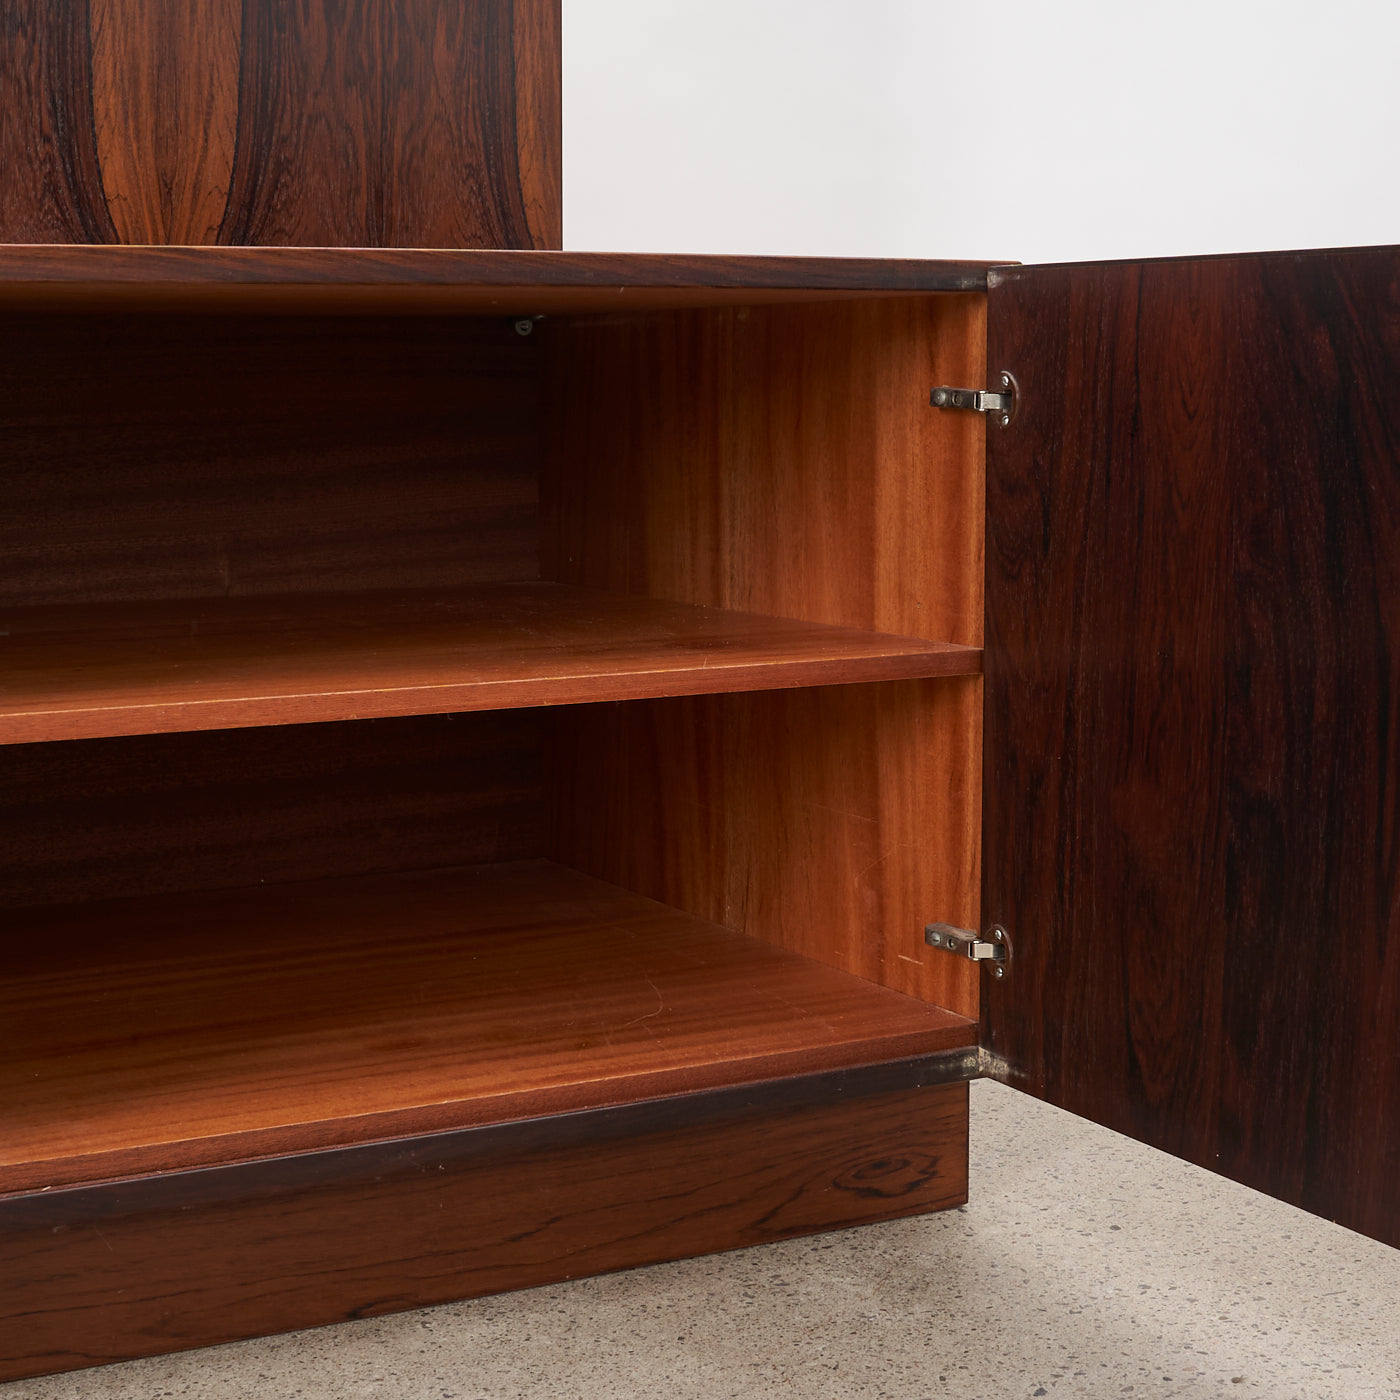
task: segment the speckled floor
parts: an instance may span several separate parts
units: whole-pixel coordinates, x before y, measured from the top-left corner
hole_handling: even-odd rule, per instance
[[[1039,1396],[1264,1396],[1272,1400],[1356,1400],[1400,1396],[1400,1254],[1090,1125],[991,1082],[973,1084],[972,1203],[956,1212],[489,1299],[2,1387],[0,1400],[604,1400],[748,1400],[753,1397],[1015,1400]]]

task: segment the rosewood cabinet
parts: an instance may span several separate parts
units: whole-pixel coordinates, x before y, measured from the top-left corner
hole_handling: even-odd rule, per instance
[[[1400,1242],[1400,252],[1371,250],[1070,267],[564,254],[557,242],[557,14],[546,4],[283,9],[261,0],[168,13],[90,2],[39,7],[9,34],[6,154],[18,173],[0,197],[3,457],[3,979],[0,1014],[0,1375],[16,1377],[316,1324],[941,1208],[967,1200],[967,1079],[984,1072],[1384,1240]],[[925,941],[929,922],[1010,933],[1000,978]],[[929,404],[931,386],[993,387],[1004,370],[1017,384],[1008,424]],[[170,108],[171,55],[201,53]]]

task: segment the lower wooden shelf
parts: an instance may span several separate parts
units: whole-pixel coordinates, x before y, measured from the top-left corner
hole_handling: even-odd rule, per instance
[[[16,911],[7,917],[0,1013],[0,1191],[23,1191],[508,1121],[970,1047],[976,1026],[963,1017],[693,917],[548,861],[527,862]]]
[[[33,1375],[360,1317],[945,1208],[967,1200],[967,1079],[977,1064],[972,1021],[705,922],[548,861],[527,862],[17,911],[3,931],[0,1217],[0,1380]]]

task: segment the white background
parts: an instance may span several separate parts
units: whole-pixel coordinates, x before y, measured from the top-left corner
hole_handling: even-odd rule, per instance
[[[564,0],[565,248],[592,250],[955,257],[1031,262],[1400,242],[1400,4],[1395,0],[1217,0],[1079,0],[954,4],[939,0]]]

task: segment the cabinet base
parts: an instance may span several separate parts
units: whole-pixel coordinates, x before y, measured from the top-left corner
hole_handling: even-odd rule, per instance
[[[0,1200],[0,1379],[15,1379],[370,1316],[947,1208],[967,1200],[968,1092],[976,1051],[959,1052],[514,1123],[62,1190],[28,1193]]]

